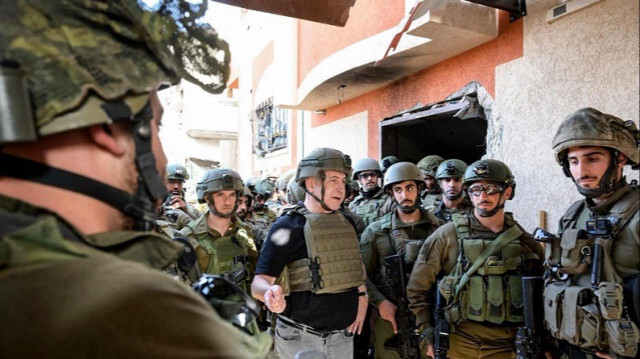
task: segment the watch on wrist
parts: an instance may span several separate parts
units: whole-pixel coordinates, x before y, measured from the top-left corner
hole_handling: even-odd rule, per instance
[[[368,299],[369,297],[368,292],[366,291],[360,291],[362,292],[358,292],[358,296],[360,297],[364,297]]]

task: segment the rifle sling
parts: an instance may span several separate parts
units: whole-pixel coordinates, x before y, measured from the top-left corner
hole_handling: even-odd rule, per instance
[[[483,265],[487,258],[497,252],[504,248],[507,244],[521,236],[523,232],[519,226],[515,224],[504,232],[489,244],[474,262],[470,268],[463,275],[455,288],[455,295],[456,297],[467,282],[480,266]]]

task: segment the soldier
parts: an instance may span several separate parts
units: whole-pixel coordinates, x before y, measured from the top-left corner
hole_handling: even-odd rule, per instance
[[[401,352],[385,349],[385,343],[398,331],[396,315],[405,315],[401,320],[410,321],[413,328],[414,317],[405,306],[406,313],[397,313],[400,299],[406,304],[405,292],[398,293],[391,284],[394,280],[390,276],[390,269],[385,266],[385,259],[390,256],[397,255],[403,256],[404,270],[406,274],[405,283],[408,278],[421,246],[426,238],[443,222],[430,213],[420,209],[420,191],[424,185],[422,176],[416,165],[408,162],[400,162],[390,167],[384,177],[384,189],[396,202],[396,210],[388,213],[368,226],[362,236],[360,248],[367,273],[367,285],[370,303],[378,309],[379,314],[376,320],[375,331],[375,358],[403,358]],[[413,332],[401,333],[401,337],[409,338]],[[413,345],[415,353],[419,352],[416,341]],[[408,331],[412,328],[403,328]]]
[[[513,198],[516,184],[509,168],[502,162],[490,159],[473,162],[466,170],[463,183],[474,206],[473,212],[453,214],[453,221],[438,228],[427,240],[421,249],[408,284],[407,294],[421,333],[421,349],[433,358],[434,326],[432,315],[434,290],[438,290],[446,300],[445,316],[451,325],[449,358],[470,358],[474,357],[515,358],[514,342],[518,326],[523,325],[523,314],[521,277],[527,275],[540,275],[542,271],[542,248],[514,220],[511,214],[504,211],[504,202]]]
[[[456,213],[463,212],[473,208],[472,204],[466,196],[463,190],[462,181],[467,166],[463,161],[455,159],[451,159],[443,162],[439,165],[435,175],[439,185],[443,192],[442,202],[434,207],[431,207],[435,216],[441,219],[445,222],[450,222],[452,219],[451,214]]]
[[[251,228],[237,218],[236,213],[238,201],[244,191],[242,179],[236,171],[229,169],[219,168],[209,170],[198,183],[196,189],[199,203],[206,203],[209,210],[185,226],[181,232],[189,239],[190,243],[194,246],[199,268],[202,273],[227,276],[247,292],[257,261],[258,255]]]
[[[442,193],[441,189],[438,185],[435,175],[437,169],[444,160],[443,158],[437,155],[430,155],[421,159],[417,164],[424,177],[425,188],[424,188],[421,199],[422,201],[422,205],[427,209],[438,206],[442,200]]]
[[[355,163],[354,170],[353,179],[358,181],[360,185],[360,193],[349,203],[349,209],[363,219],[366,225],[368,225],[393,209],[393,200],[384,191],[379,185],[379,180],[381,176],[380,166],[376,160],[372,158],[364,158]]]
[[[276,189],[278,198],[277,202],[273,205],[268,208],[275,213],[277,219],[283,212],[285,208],[289,207],[289,203],[287,197],[287,187],[290,180],[294,177],[296,169],[295,168],[285,172],[279,177],[276,182]]]
[[[383,174],[384,175],[388,169],[388,168],[394,164],[399,162],[398,158],[395,156],[387,156],[381,159],[381,170]]]
[[[262,221],[258,221],[254,220],[253,211],[253,195],[245,184],[243,195],[238,200],[238,204],[235,215],[251,228],[254,235],[254,242],[259,252],[268,231],[269,226]]]
[[[154,12],[138,1],[113,0],[108,2],[88,1],[0,1],[0,56],[0,210],[0,355],[4,358],[136,358],[265,357],[270,344],[262,345],[223,320],[200,295],[160,271],[179,256],[183,247],[152,234],[157,206],[165,194],[164,175],[166,160],[158,135],[162,109],[155,90],[161,83],[177,83],[181,77],[204,78],[212,82],[197,84],[214,92],[222,91],[228,71],[227,44],[219,39],[206,22],[198,20],[206,11],[206,2],[170,2],[175,8],[158,7]],[[184,62],[199,64],[185,72]],[[189,9],[188,15],[179,9]]]
[[[179,164],[169,164],[166,169],[167,187],[168,195],[164,202],[166,207],[181,211],[187,214],[192,219],[197,219],[200,215],[199,211],[195,208],[187,203],[184,197],[184,182],[189,179],[189,175],[185,167]]]
[[[254,297],[264,302],[269,310],[278,314],[275,335],[275,349],[284,358],[294,358],[297,352],[308,349],[315,349],[323,352],[327,358],[353,358],[353,334],[361,331],[367,305],[364,269],[361,260],[356,233],[353,226],[339,210],[345,194],[345,185],[351,174],[350,158],[339,151],[328,148],[317,148],[300,162],[295,180],[305,192],[304,201],[278,219],[271,229],[263,248],[252,287]]]
[[[270,210],[266,203],[270,199],[274,192],[275,186],[271,182],[266,179],[262,179],[255,181],[252,193],[254,195],[253,214],[254,220],[258,221],[262,221],[264,225],[268,227],[274,222],[277,217],[274,211]]]
[[[626,181],[623,172],[624,165],[637,165],[640,160],[638,152],[638,131],[633,121],[627,121],[591,108],[583,108],[568,116],[561,124],[553,140],[554,153],[566,176],[571,178],[580,194],[586,198],[571,205],[559,222],[559,237],[547,244],[546,263],[548,276],[544,296],[546,328],[559,340],[560,348],[571,358],[594,358],[593,352],[600,357],[637,357],[639,339],[636,313],[635,323],[628,310],[638,307],[638,277],[640,273],[639,226],[639,197],[637,188],[632,188]],[[636,292],[633,299],[633,285]]]

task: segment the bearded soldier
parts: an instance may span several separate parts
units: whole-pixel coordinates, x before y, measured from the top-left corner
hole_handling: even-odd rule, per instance
[[[413,315],[405,308],[403,313],[398,313],[399,300],[406,303],[405,292],[400,292],[390,284],[393,280],[390,268],[385,265],[385,261],[389,256],[402,255],[403,270],[406,275],[405,284],[423,242],[443,222],[432,214],[420,209],[420,191],[424,185],[422,176],[416,165],[408,162],[399,162],[389,168],[384,177],[384,190],[396,201],[396,209],[369,225],[362,236],[360,247],[367,273],[367,286],[371,303],[377,308],[379,313],[375,327],[375,358],[404,358],[402,351],[395,349],[385,349],[385,344],[398,330],[396,318],[398,314],[406,317],[399,319],[414,322]],[[416,354],[418,352],[417,341],[408,345],[413,345]],[[400,338],[410,336],[414,333],[401,333]],[[401,328],[407,331],[414,327],[412,322],[410,328]]]
[[[261,345],[222,319],[200,295],[160,272],[183,252],[183,246],[153,234],[157,206],[165,195],[164,175],[166,160],[158,135],[163,111],[155,89],[187,77],[212,93],[222,92],[228,72],[229,48],[203,19],[207,2],[158,1],[152,6],[138,1],[0,1],[0,276],[0,355],[4,358],[242,358],[267,356],[269,341]]]
[[[455,159],[450,159],[441,163],[435,173],[435,177],[443,193],[442,201],[431,208],[435,216],[446,222],[452,221],[452,214],[466,211],[472,208],[472,204],[466,196],[463,190],[462,180],[467,166],[463,161]]]
[[[361,331],[367,305],[365,274],[360,255],[357,236],[353,225],[339,210],[345,195],[346,184],[351,174],[351,162],[349,157],[341,152],[330,148],[317,148],[300,162],[295,179],[305,193],[304,201],[278,219],[272,227],[262,250],[252,287],[253,296],[265,303],[270,312],[278,314],[275,332],[275,348],[282,358],[294,358],[301,350],[314,349],[320,351],[329,359],[353,357],[353,334]]]
[[[256,221],[260,221],[267,227],[273,223],[277,217],[275,212],[268,207],[267,202],[273,195],[275,187],[268,179],[259,179],[254,182],[252,193],[253,195],[253,219]]]
[[[425,187],[422,193],[422,204],[425,208],[436,207],[442,200],[442,192],[435,177],[437,169],[444,160],[443,158],[437,155],[430,155],[421,159],[417,164],[418,167],[423,175]]]
[[[638,307],[640,263],[639,236],[639,197],[637,188],[632,188],[626,181],[623,172],[624,165],[638,165],[640,158],[638,151],[638,131],[633,121],[627,121],[591,108],[584,108],[568,116],[561,124],[553,140],[553,149],[557,160],[567,177],[571,178],[580,194],[586,198],[572,204],[559,222],[559,238],[554,239],[546,247],[547,284],[544,292],[545,324],[550,333],[559,340],[560,347],[570,358],[617,357],[636,357],[638,353]]]
[[[449,358],[513,358],[515,354],[515,338],[518,326],[523,324],[522,288],[521,279],[523,275],[540,275],[542,271],[542,249],[514,220],[511,214],[504,211],[504,203],[514,197],[516,182],[509,168],[502,162],[490,159],[473,162],[466,170],[463,183],[474,207],[473,212],[453,214],[453,221],[438,228],[427,240],[421,249],[408,284],[407,293],[411,307],[416,316],[421,335],[421,349],[433,357],[434,325],[432,312],[434,291],[438,289],[446,301],[444,316],[452,328],[449,337]]]
[[[166,169],[167,173],[166,177],[167,181],[167,187],[168,195],[165,201],[165,206],[174,210],[179,210],[183,212],[193,219],[199,218],[200,214],[197,209],[187,203],[184,197],[184,182],[189,179],[189,175],[185,167],[179,164],[169,164]]]
[[[354,213],[360,216],[367,225],[378,219],[383,215],[391,211],[393,204],[392,200],[379,185],[379,180],[382,174],[378,162],[372,158],[362,158],[355,164],[354,169],[353,179],[358,181],[360,188],[360,192],[349,204],[349,209]]]
[[[199,268],[202,273],[227,276],[242,288],[248,291],[248,287],[256,265],[258,255],[251,228],[237,218],[236,213],[238,201],[245,189],[240,175],[234,170],[222,168],[209,170],[198,183],[196,189],[199,203],[207,203],[208,210],[197,219],[190,222],[181,231],[190,241],[190,243],[194,246]]]

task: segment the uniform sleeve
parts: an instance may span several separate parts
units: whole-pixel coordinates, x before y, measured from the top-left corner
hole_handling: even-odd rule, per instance
[[[407,295],[409,302],[409,306],[416,317],[416,324],[419,329],[423,330],[434,326],[432,317],[433,309],[433,295],[435,288],[437,278],[441,272],[448,273],[455,263],[457,256],[457,245],[451,247],[451,242],[455,243],[455,234],[453,234],[453,241],[448,240],[445,234],[447,229],[451,230],[452,226],[439,227],[432,235],[427,238],[421,249],[407,285]]]
[[[380,268],[377,268],[379,263],[379,254],[375,245],[375,237],[376,227],[374,222],[365,229],[362,235],[360,246],[360,250],[367,274],[367,281],[366,285],[370,299],[369,298],[370,303],[375,305],[377,307],[380,303],[386,299],[386,298],[378,289],[375,285],[372,279]]]

